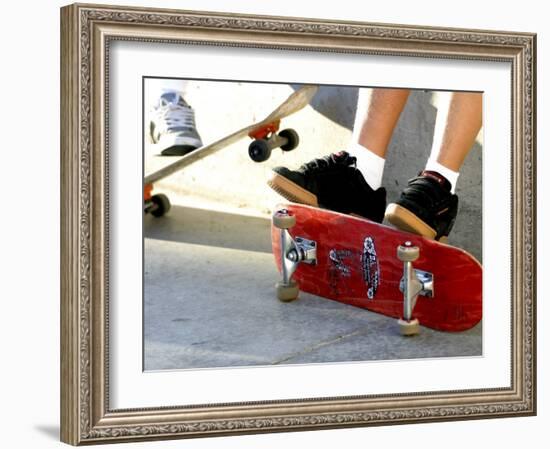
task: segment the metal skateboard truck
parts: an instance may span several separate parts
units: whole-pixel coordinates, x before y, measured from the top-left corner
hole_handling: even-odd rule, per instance
[[[317,245],[316,242],[300,237],[293,238],[287,230],[296,224],[296,218],[288,213],[287,209],[281,209],[273,214],[273,224],[281,230],[280,235],[280,241],[282,268],[282,281],[276,284],[277,296],[279,300],[286,302],[293,301],[298,297],[299,291],[298,284],[291,278],[296,269],[301,262],[311,264],[315,264],[317,260],[316,249]]]
[[[421,270],[415,270],[412,264],[419,256],[419,248],[412,245],[411,241],[407,241],[402,245],[398,246],[397,251],[397,256],[403,263],[403,276],[400,283],[400,290],[403,294],[403,318],[399,319],[398,322],[401,334],[405,336],[411,336],[419,333],[419,320],[413,317],[413,312],[419,295],[427,297],[433,297],[433,288],[434,280],[432,274]]]
[[[256,130],[251,131],[248,136],[253,139],[248,148],[249,157],[256,162],[264,162],[270,158],[272,150],[279,147],[283,151],[290,151],[296,148],[299,144],[299,135],[294,129],[285,129],[279,132],[280,120],[276,121]]]

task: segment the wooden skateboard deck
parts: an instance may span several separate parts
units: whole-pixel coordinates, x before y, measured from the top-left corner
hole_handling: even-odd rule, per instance
[[[300,263],[292,277],[298,284],[301,291],[349,304],[396,318],[403,317],[403,294],[400,290],[400,283],[403,276],[403,263],[397,258],[397,247],[408,241],[419,248],[420,256],[413,263],[414,269],[428,272],[433,275],[433,297],[418,296],[413,315],[424,326],[443,331],[464,331],[476,325],[482,319],[482,267],[475,258],[463,250],[367,220],[326,210],[298,204],[285,204],[278,209],[285,209],[296,218],[296,224],[288,230],[293,238],[301,237],[316,242],[316,264]],[[272,244],[277,266],[281,271],[281,230],[272,225]]]

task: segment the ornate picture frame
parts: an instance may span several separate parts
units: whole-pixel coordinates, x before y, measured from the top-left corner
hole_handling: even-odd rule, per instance
[[[334,428],[534,415],[536,411],[536,96],[536,35],[527,33],[458,29],[290,18],[76,4],[61,8],[61,440],[72,445],[100,443]],[[481,389],[340,397],[297,398],[290,400],[262,401],[132,409],[112,409],[110,405],[109,367],[109,193],[108,144],[109,132],[108,61],[110,44],[120,41],[171,43],[197,43],[215,46],[389,56],[511,63],[512,114],[510,122],[512,198],[511,217],[511,376],[509,388]]]

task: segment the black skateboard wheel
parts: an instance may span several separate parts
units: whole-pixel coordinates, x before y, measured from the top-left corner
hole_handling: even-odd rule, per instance
[[[170,202],[167,196],[163,194],[156,194],[151,197],[151,201],[154,205],[151,211],[151,214],[156,217],[160,217],[166,214],[170,210],[171,206]]]
[[[279,132],[279,136],[287,139],[287,143],[281,146],[281,150],[286,151],[290,151],[296,148],[299,144],[299,135],[295,130],[291,129],[286,129]]]
[[[248,150],[249,155],[252,160],[256,162],[263,162],[269,159],[271,153],[271,149],[268,144],[266,140],[258,139],[250,143]]]

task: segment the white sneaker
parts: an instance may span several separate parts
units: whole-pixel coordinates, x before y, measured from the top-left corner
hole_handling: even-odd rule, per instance
[[[202,141],[196,129],[195,122],[194,111],[186,102],[183,97],[181,92],[173,90],[165,90],[160,97],[151,114],[152,117],[149,126],[149,132],[151,140],[158,148],[162,155],[184,155],[202,146]]]

